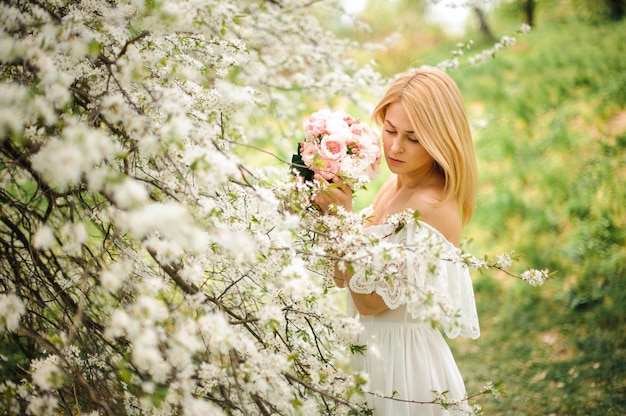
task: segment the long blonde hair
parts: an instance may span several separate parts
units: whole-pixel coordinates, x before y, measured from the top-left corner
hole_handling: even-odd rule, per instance
[[[423,67],[401,74],[396,79],[373,111],[372,118],[379,126],[384,124],[386,112],[389,105],[397,102],[401,104],[409,119],[414,132],[427,152],[432,156],[445,179],[443,204],[452,197],[456,198],[460,206],[463,226],[469,223],[475,209],[477,188],[477,167],[470,129],[461,94],[454,80],[443,71],[430,67]]]

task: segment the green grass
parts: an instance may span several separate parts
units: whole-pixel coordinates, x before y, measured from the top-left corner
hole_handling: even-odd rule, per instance
[[[565,23],[544,23],[488,65],[477,68],[464,67],[452,73],[463,92],[472,118],[488,117],[491,124],[475,133],[481,180],[481,192],[476,217],[466,234],[474,237],[470,251],[497,253],[513,249],[524,255],[523,266],[557,270],[556,278],[539,289],[495,275],[478,277],[475,286],[483,336],[478,341],[456,340],[451,342],[470,392],[479,390],[485,382],[501,380],[506,394],[498,400],[485,396],[477,399],[487,414],[522,415],[626,415],[626,232],[626,190],[626,124],[620,124],[626,116],[626,62],[620,45],[626,44],[626,22],[593,25],[570,20]]]

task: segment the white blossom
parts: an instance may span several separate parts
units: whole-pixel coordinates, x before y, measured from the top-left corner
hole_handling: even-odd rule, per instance
[[[190,265],[187,265],[180,270],[179,273],[183,279],[184,279],[188,282],[198,285],[203,281],[203,277],[204,271],[203,267],[199,263],[195,263]]]
[[[63,189],[76,184],[81,180],[82,174],[103,160],[113,157],[117,149],[109,137],[96,130],[91,129],[77,123],[73,123],[64,130],[62,138],[54,138],[48,141],[31,159],[34,169],[41,173],[44,179],[50,183]]]
[[[144,328],[132,339],[132,361],[142,372],[146,372],[152,375],[157,383],[164,381],[167,376],[168,367],[159,349],[160,339],[157,329],[152,328]]]
[[[464,253],[461,257],[462,260],[470,267],[476,270],[480,270],[487,269],[490,267],[485,259],[479,259],[468,253]]]
[[[72,145],[67,145],[58,139],[52,139],[36,154],[31,159],[34,169],[40,172],[49,183],[56,185],[64,189],[70,185],[78,183],[81,177],[82,169],[83,155],[80,148]]]
[[[26,313],[26,309],[21,299],[17,296],[13,294],[0,294],[0,330],[4,330],[13,331],[18,329],[21,317]]]
[[[145,185],[135,180],[126,177],[121,183],[109,182],[107,185],[107,191],[111,193],[113,199],[118,207],[124,209],[131,208],[142,205],[148,202],[148,192]]]
[[[63,250],[70,255],[75,255],[77,256],[81,254],[81,246],[87,242],[88,237],[86,228],[83,222],[66,222],[61,229],[61,238],[63,242]]]
[[[283,277],[284,281],[282,290],[288,295],[296,299],[300,299],[304,297],[320,291],[320,288],[313,285],[305,264],[303,260],[297,257],[294,257],[289,265],[282,269],[281,276]]]
[[[234,259],[238,263],[253,262],[256,258],[258,245],[256,240],[247,232],[230,227],[223,224],[217,224],[214,231],[213,236],[218,238],[217,239],[218,244],[224,248]]]
[[[347,316],[340,319],[334,327],[335,335],[340,343],[347,345],[354,340],[357,335],[362,331],[363,327],[359,320],[351,316]]]
[[[194,353],[201,350],[203,345],[196,332],[197,329],[194,322],[190,320],[186,320],[179,323],[175,332],[171,335],[169,344],[171,345],[168,350],[169,362],[174,366],[178,368],[182,368],[192,363],[192,357]]]
[[[224,343],[228,343],[234,341],[234,335],[231,327],[223,315],[219,313],[212,313],[201,317],[198,321],[198,328],[204,337],[208,337],[211,342],[219,344]]]
[[[139,321],[150,326],[158,322],[165,320],[169,315],[169,313],[163,302],[150,296],[140,296],[130,308],[130,313]]]
[[[220,409],[211,403],[205,400],[188,397],[183,402],[183,416],[222,416],[226,414]]]
[[[513,262],[512,257],[512,252],[508,253],[502,253],[496,256],[496,266],[502,268],[507,268],[511,266]]]
[[[19,103],[27,102],[28,91],[26,87],[12,83],[2,83],[2,94],[0,94],[0,130],[3,134],[16,133],[21,132],[23,128],[22,117],[29,117],[31,112],[27,110],[20,118],[15,110],[20,108]],[[2,54],[2,48],[7,46],[6,41],[0,38],[0,54]],[[2,60],[0,55],[0,61]]]
[[[54,234],[53,228],[47,225],[42,225],[38,230],[33,237],[32,243],[34,248],[42,250],[54,248],[53,247],[57,244]]]
[[[58,365],[58,357],[54,356],[51,356],[44,360],[39,360],[31,362],[32,379],[33,383],[40,389],[44,391],[52,390],[54,388],[59,384],[62,371]]]
[[[259,310],[258,315],[259,319],[263,322],[274,322],[281,326],[284,322],[284,314],[281,308],[277,305],[267,303]]]
[[[131,316],[125,311],[117,309],[111,315],[105,333],[106,336],[112,339],[124,336],[126,334],[133,335],[139,332],[140,327],[139,322],[133,320]]]
[[[549,270],[540,270],[533,269],[525,271],[521,274],[520,278],[533,286],[541,286],[549,277]]]
[[[110,292],[116,292],[127,279],[132,269],[131,265],[127,261],[121,260],[115,262],[109,263],[105,269],[103,269],[100,275],[100,283],[104,289]]]
[[[145,237],[156,232],[163,238],[170,240],[178,245],[182,248],[197,251],[203,250],[207,245],[207,238],[206,234],[202,232],[192,220],[188,210],[180,204],[170,203],[155,203],[146,205],[136,209],[119,215],[125,226],[139,238]]]
[[[45,394],[43,395],[33,395],[29,396],[28,401],[29,402],[26,410],[28,415],[37,416],[51,416],[56,415],[57,405],[58,407],[58,401],[57,397],[50,394]]]
[[[151,236],[144,240],[143,247],[151,253],[159,263],[165,265],[170,264],[176,261],[184,254],[184,250],[179,243],[175,241],[171,241],[161,238],[158,236]]]

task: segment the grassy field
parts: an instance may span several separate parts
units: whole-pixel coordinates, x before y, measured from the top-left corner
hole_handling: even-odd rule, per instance
[[[556,277],[542,288],[534,288],[500,275],[478,276],[475,283],[483,336],[477,341],[455,340],[452,344],[470,391],[478,391],[486,381],[502,381],[506,394],[497,400],[490,397],[477,398],[487,414],[522,415],[626,415],[626,210],[626,61],[622,53],[626,38],[625,22],[594,24],[568,19],[548,22],[518,40],[517,46],[498,55],[494,61],[480,68],[464,67],[452,73],[464,94],[472,120],[485,122],[474,131],[481,175],[481,190],[476,218],[465,234],[474,238],[469,250],[494,254],[513,249],[524,256],[523,266],[556,270]]]

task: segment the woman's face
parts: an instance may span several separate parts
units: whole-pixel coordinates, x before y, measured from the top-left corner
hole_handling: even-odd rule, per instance
[[[408,117],[404,109],[400,103],[396,102],[388,106],[386,111],[382,134],[383,144],[386,162],[391,172],[400,175],[419,175],[428,172],[433,166],[434,160],[421,144],[412,127]]]

